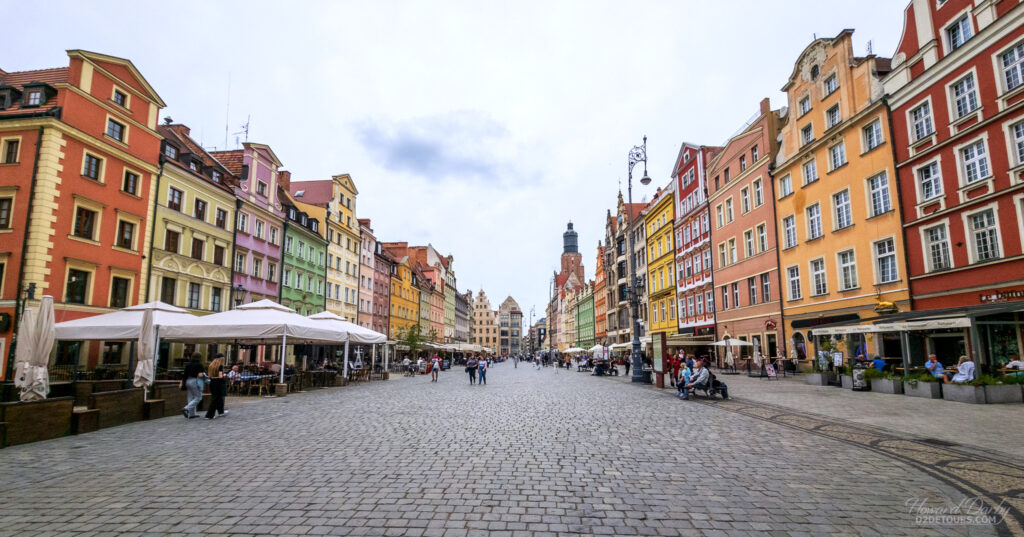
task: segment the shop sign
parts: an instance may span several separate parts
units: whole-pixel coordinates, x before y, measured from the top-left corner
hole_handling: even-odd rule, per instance
[[[980,301],[982,303],[988,303],[1001,302],[1011,300],[1024,299],[1024,289],[1018,289],[1020,290],[1003,291],[979,295]]]

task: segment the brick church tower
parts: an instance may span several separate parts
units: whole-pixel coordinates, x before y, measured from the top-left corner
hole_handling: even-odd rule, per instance
[[[572,222],[569,222],[566,232],[563,235],[563,253],[561,256],[561,274],[563,278],[572,273],[576,274],[578,282],[584,282],[584,269],[582,263],[582,257],[578,250],[578,234],[574,231]]]

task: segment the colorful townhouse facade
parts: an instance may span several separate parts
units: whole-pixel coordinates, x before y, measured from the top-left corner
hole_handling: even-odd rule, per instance
[[[391,276],[397,270],[394,261],[383,248],[381,242],[376,241],[374,247],[373,296],[371,328],[379,333],[390,335],[390,316]]]
[[[782,318],[776,238],[774,190],[770,173],[777,150],[780,125],[780,112],[771,110],[768,98],[761,100],[758,114],[730,139],[708,165],[707,176],[714,178],[708,186],[708,204],[724,213],[721,227],[716,220],[711,231],[712,243],[718,255],[713,257],[715,295],[720,297],[716,314],[717,330],[723,339],[735,338],[750,342],[762,355],[772,357],[783,355]],[[724,221],[726,207],[730,208],[733,219]],[[691,266],[684,266],[684,270],[692,270]]]
[[[158,125],[157,131],[164,139],[161,151],[161,172],[157,179],[153,242],[147,261],[150,265],[149,293],[143,302],[159,301],[188,309],[197,314],[221,311],[232,308],[232,248],[234,241],[236,206],[234,190],[238,180],[220,163],[191,138],[189,127],[179,124]],[[132,238],[122,235],[120,247],[130,247]]]
[[[676,197],[675,235],[677,240],[675,256],[677,274],[676,281],[676,292],[678,303],[678,338],[672,338],[671,343],[684,347],[693,347],[711,342],[715,336],[715,307],[711,235],[711,216],[707,196],[707,165],[722,148],[699,145],[683,142],[678,153],[673,169]]]
[[[595,300],[594,287],[593,282],[589,282],[584,285],[577,301],[575,314],[576,316],[576,337],[575,346],[583,349],[588,350],[594,346],[596,341],[595,328],[595,313],[594,308]]]
[[[21,306],[35,303],[44,295],[52,295],[57,322],[108,312],[124,305],[135,305],[148,293],[149,265],[143,257],[149,252],[161,137],[157,131],[159,112],[166,104],[130,60],[79,50],[69,50],[67,67],[10,73],[0,70],[0,290],[0,359],[5,360],[0,372],[6,379],[11,367],[12,336],[19,326]],[[62,342],[57,344],[57,364],[93,367],[99,359],[100,343]]]
[[[646,211],[645,223],[647,232],[646,246],[647,272],[648,319],[650,320],[649,331],[652,337],[658,334],[672,335],[678,332],[676,309],[676,250],[674,238],[675,224],[675,183],[674,178],[667,187],[658,190]]]
[[[594,337],[596,344],[603,345],[606,341],[608,328],[607,313],[608,300],[607,271],[607,267],[605,261],[605,255],[606,251],[602,242],[598,241],[595,263],[595,276],[593,288],[594,312]]]
[[[393,270],[390,276],[390,283],[389,338],[398,340],[406,337],[412,328],[419,325],[421,335],[425,332],[420,320],[420,295],[419,282],[416,276],[408,254],[408,244],[404,242],[383,243],[383,248],[389,257],[394,260]]]
[[[647,271],[647,234],[646,219],[650,205],[643,203],[642,208],[629,224],[627,229],[630,236],[632,250],[630,254],[632,262],[635,263],[635,272],[638,278],[636,292],[638,296],[639,307],[638,311],[640,322],[637,328],[637,336],[641,339],[642,348],[646,348],[648,332],[650,327],[648,291],[649,285]]]
[[[375,268],[374,254],[376,241],[371,224],[371,220],[367,218],[358,219],[360,230],[360,262],[359,271],[358,314],[357,322],[361,326],[372,329],[373,319]]]
[[[245,303],[268,299],[276,301],[279,295],[280,266],[284,215],[277,180],[281,163],[270,147],[264,144],[245,142],[242,149],[210,152],[212,156],[226,167],[239,180],[234,189],[236,200],[236,218],[233,255],[232,254],[235,300]]]
[[[455,343],[470,343],[470,337],[471,301],[471,294],[456,293],[455,300],[455,312],[456,316],[455,321]]]
[[[879,312],[906,311],[910,306],[900,213],[893,184],[895,169],[881,79],[889,70],[889,60],[872,56],[858,57],[853,54],[851,30],[845,30],[835,37],[816,39],[802,52],[783,90],[790,102],[774,171],[780,271],[785,293],[782,307],[787,337],[792,340],[798,358],[806,354],[806,345],[816,326],[876,316]],[[895,343],[887,336],[870,341],[861,333],[846,338],[842,350],[848,358],[860,354],[900,357],[898,338]]]
[[[288,192],[288,185],[283,183],[280,187],[279,198],[282,203],[285,216],[284,227],[284,242],[282,252],[282,276],[279,288],[278,302],[282,305],[293,309],[301,315],[307,316],[326,310],[326,266],[327,242],[324,236],[321,221],[301,210]]]

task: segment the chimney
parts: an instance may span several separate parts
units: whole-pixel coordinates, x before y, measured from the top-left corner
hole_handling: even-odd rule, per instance
[[[760,104],[760,111],[761,115],[768,114],[771,109],[770,102],[769,98],[764,98]]]
[[[286,191],[290,191],[290,172],[286,170],[278,170],[278,175],[277,177],[278,185]]]

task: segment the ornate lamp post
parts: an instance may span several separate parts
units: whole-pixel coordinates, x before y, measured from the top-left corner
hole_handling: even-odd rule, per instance
[[[632,205],[632,170],[637,163],[644,162],[644,173],[640,181],[642,185],[650,185],[651,179],[647,174],[646,136],[644,136],[642,145],[633,147],[628,154],[628,196],[629,206],[627,213],[629,224],[628,228],[630,249],[629,255],[631,272],[630,299],[633,329],[633,336],[631,354],[633,368],[632,383],[651,383],[644,371],[641,355],[641,345],[639,337],[639,282],[636,272],[635,247],[633,236]]]

